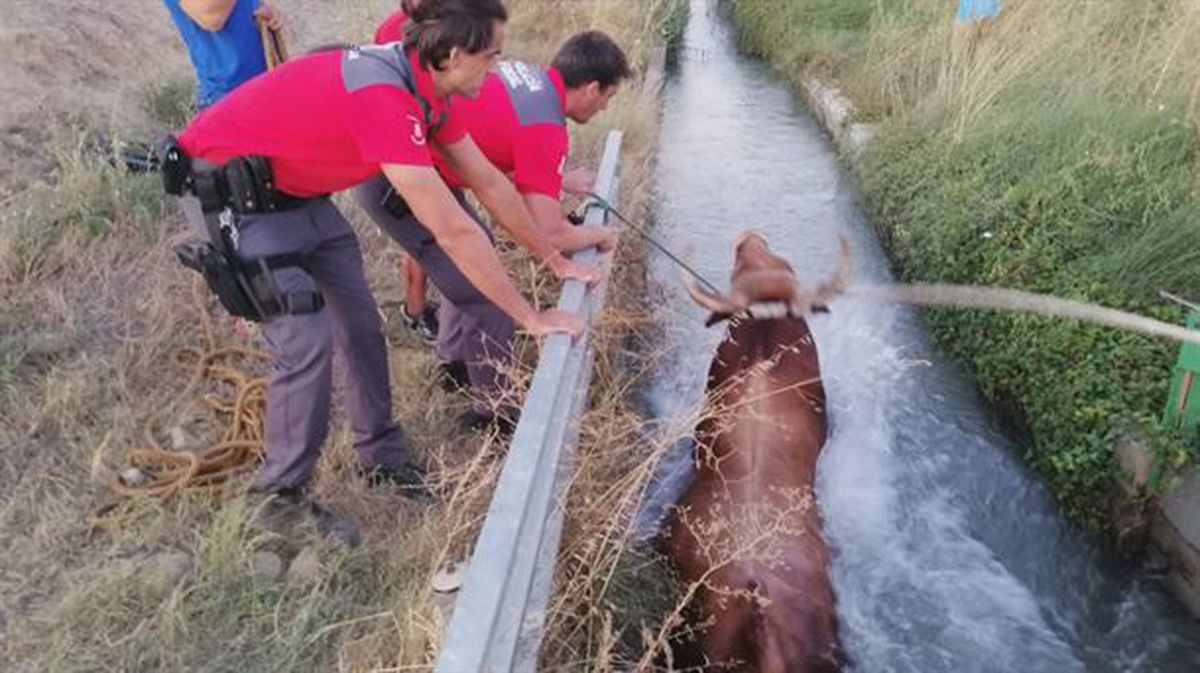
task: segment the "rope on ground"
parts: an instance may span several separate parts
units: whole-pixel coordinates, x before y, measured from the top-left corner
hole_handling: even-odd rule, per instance
[[[203,317],[201,326],[206,348],[182,348],[176,358],[181,362],[192,361],[192,372],[188,384],[173,402],[162,407],[147,423],[145,430],[147,446],[128,451],[123,469],[109,480],[111,488],[122,500],[103,508],[92,517],[92,528],[111,529],[125,524],[130,517],[123,511],[122,504],[129,499],[144,497],[167,501],[187,493],[208,495],[216,499],[225,499],[241,491],[230,483],[230,478],[254,470],[264,454],[264,425],[266,378],[250,374],[240,366],[249,361],[267,361],[270,357],[260,350],[240,347],[220,347],[208,311],[205,291],[193,285],[193,296]],[[203,402],[214,414],[215,422],[223,427],[216,442],[205,448],[172,450],[163,446],[156,437],[155,430],[159,420],[169,412],[194,402],[196,391],[208,386],[221,392],[204,394]]]
[[[203,353],[197,349],[188,349],[183,352],[196,358],[194,380],[217,383],[232,393],[227,397],[214,394],[204,395],[204,402],[226,426],[216,444],[198,451],[166,449],[158,442],[150,426],[145,432],[150,447],[131,450],[126,457],[126,470],[135,469],[145,479],[130,483],[117,479],[113,484],[114,490],[122,497],[153,497],[165,500],[178,496],[185,491],[207,491],[221,497],[227,478],[253,469],[261,458],[263,449],[263,411],[265,404],[266,379],[249,375],[228,362],[240,358],[266,357],[259,352],[242,348],[225,348]]]

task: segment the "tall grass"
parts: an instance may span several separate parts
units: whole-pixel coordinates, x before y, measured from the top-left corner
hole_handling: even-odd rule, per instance
[[[453,430],[450,422],[466,403],[437,389],[428,352],[393,324],[388,326],[396,412],[446,495],[436,504],[422,505],[371,490],[353,474],[354,457],[344,419],[337,413],[314,486],[318,499],[359,522],[367,542],[355,551],[267,538],[248,527],[249,505],[241,500],[216,504],[197,497],[169,503],[133,502],[126,525],[109,532],[89,531],[89,515],[112,497],[102,482],[128,449],[142,445],[145,421],[158,419],[155,431],[199,442],[211,430],[201,399],[181,401],[158,413],[185,389],[189,369],[174,358],[182,347],[233,344],[234,332],[207,301],[195,301],[190,278],[168,253],[181,219],[148,178],[128,177],[70,143],[63,149],[58,179],[4,202],[0,233],[0,440],[0,545],[6,550],[0,582],[0,668],[6,670],[429,670],[452,606],[429,588],[429,578],[442,563],[467,557],[491,494],[505,446],[495,439]],[[652,554],[627,550],[629,516],[656,454],[637,434],[641,422],[626,405],[640,368],[626,348],[645,319],[639,307],[640,249],[628,239],[620,247],[606,311],[596,332],[598,362],[591,411],[586,415],[564,538],[564,552],[544,663],[549,670],[607,670],[641,654],[641,629],[658,629],[670,606],[663,571]],[[509,1],[508,54],[542,62],[574,30],[601,28],[616,37],[642,72],[663,42],[662,28],[681,5],[674,1],[590,0],[553,2]],[[575,159],[595,163],[606,130],[623,128],[622,205],[635,216],[648,204],[657,121],[657,81],[643,77],[625,87],[606,113],[573,138]],[[359,2],[304,3],[309,11],[292,23],[294,46],[327,42],[333,25],[356,40],[368,34],[392,3],[376,3],[373,15]],[[401,296],[394,244],[344,201],[363,243],[372,284],[383,307]],[[274,581],[255,568],[265,550],[290,563],[317,556],[304,580]],[[144,105],[163,118],[180,114],[185,90],[171,81],[130,105]],[[514,252],[508,259],[543,305],[554,298],[526,260]],[[181,571],[172,570],[172,558],[186,559]]]
[[[1011,0],[992,30],[976,38],[951,29],[953,3],[928,0],[846,3],[869,11],[833,54],[796,61],[793,54],[812,48],[824,53],[839,28],[822,0],[736,0],[733,7],[746,41],[794,75],[813,66],[838,80],[883,128],[861,168],[864,192],[903,276],[915,280],[1002,284],[1095,301],[1179,321],[1181,313],[1156,299],[1158,288],[1200,296],[1200,231],[1196,165],[1200,38],[1200,15],[1189,3],[1174,1]],[[1032,437],[1031,459],[1046,472],[1069,511],[1098,527],[1104,525],[1106,492],[1113,473],[1111,446],[1125,432],[1155,436],[1162,459],[1180,461],[1196,438],[1162,436],[1156,428],[1175,352],[1167,344],[1073,325],[1013,316],[934,312],[930,323],[943,344],[974,366],[985,392]],[[773,11],[809,12],[814,20],[802,28],[767,30],[760,26]]]

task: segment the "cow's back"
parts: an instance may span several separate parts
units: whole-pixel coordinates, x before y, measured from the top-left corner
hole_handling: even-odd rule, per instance
[[[817,670],[802,662],[825,660],[821,652],[838,651],[832,590],[827,577],[828,554],[820,530],[820,519],[812,489],[818,456],[826,435],[825,394],[820,379],[818,355],[807,325],[800,318],[733,322],[710,367],[706,413],[697,428],[696,474],[671,521],[667,550],[683,582],[694,583],[705,577],[718,591],[700,590],[698,608],[713,621],[702,638],[707,655],[714,661],[745,660],[749,670]],[[722,562],[722,555],[732,555],[734,560],[713,570],[713,562]]]

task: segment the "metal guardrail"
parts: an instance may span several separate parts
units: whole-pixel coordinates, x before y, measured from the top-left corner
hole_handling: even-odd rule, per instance
[[[573,464],[578,419],[586,402],[594,353],[587,333],[574,343],[565,335],[552,335],[547,338],[485,520],[474,549],[436,665],[436,673],[500,673],[535,670],[562,529],[567,484]],[[603,281],[589,290],[581,281],[566,282],[557,307],[581,314],[588,326],[602,307],[606,289]],[[612,130],[607,137],[595,187],[595,193],[615,205],[621,132]],[[598,226],[606,220],[606,210],[589,206],[583,226]],[[576,254],[575,261],[596,263],[598,254],[593,249]]]

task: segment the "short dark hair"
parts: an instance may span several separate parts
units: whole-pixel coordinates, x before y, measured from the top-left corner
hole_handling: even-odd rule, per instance
[[[560,73],[567,88],[576,88],[595,81],[603,88],[607,88],[633,76],[626,56],[620,47],[605,33],[598,31],[588,31],[576,34],[566,41],[553,59],[552,66]]]
[[[501,0],[423,0],[409,15],[409,21],[404,28],[404,42],[407,48],[415,50],[423,67],[438,69],[449,56],[452,49],[459,48],[471,54],[479,53],[490,47],[495,36],[495,21],[507,22],[507,12]]]

